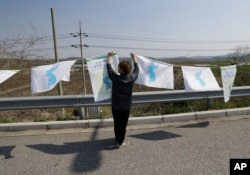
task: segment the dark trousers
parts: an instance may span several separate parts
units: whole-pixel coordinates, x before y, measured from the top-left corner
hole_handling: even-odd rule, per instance
[[[130,110],[131,109],[124,111],[117,110],[112,108],[112,112],[114,121],[114,131],[116,140],[119,145],[121,145],[123,142],[125,138],[126,133],[126,129],[128,121]]]

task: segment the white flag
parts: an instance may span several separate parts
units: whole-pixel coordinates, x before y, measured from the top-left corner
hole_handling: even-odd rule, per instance
[[[69,82],[70,80],[70,69],[67,74],[66,72],[66,74],[61,80],[61,81],[65,81]]]
[[[210,68],[206,67],[196,67],[186,66],[182,66],[182,71],[184,79],[184,83],[186,91],[188,92],[199,91],[207,91],[220,90],[220,88]]]
[[[0,84],[4,82],[4,81],[8,79],[18,72],[20,71],[18,70],[0,70]]]
[[[173,69],[173,65],[165,63],[160,61],[154,60],[141,56],[136,55],[137,57],[138,64],[139,68],[139,75],[136,81],[134,82],[137,84],[145,85],[146,86],[159,88],[174,89],[174,80]]]
[[[231,92],[235,77],[236,73],[236,65],[231,65],[233,66],[229,66],[221,67],[221,75],[223,87],[224,99],[225,102],[228,102],[230,98]]]
[[[112,83],[108,75],[107,68],[107,60],[108,56],[106,53],[105,55],[101,55],[87,58],[87,65],[89,72],[91,83],[92,88],[95,102],[104,100],[112,98],[111,97],[111,95]],[[112,58],[112,64],[113,69],[117,71],[117,70],[119,59],[117,54],[114,54]]]
[[[41,66],[33,67],[31,70],[31,88],[32,94],[37,93],[48,91],[54,88],[58,82],[62,80],[69,81],[69,76],[71,67],[73,66],[76,61],[77,60],[72,60],[74,61],[67,61],[59,62],[54,64]]]

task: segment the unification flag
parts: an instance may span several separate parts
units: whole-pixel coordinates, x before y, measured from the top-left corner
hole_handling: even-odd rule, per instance
[[[37,93],[48,91],[52,89],[56,86],[58,82],[62,80],[65,81],[69,81],[70,76],[70,71],[71,67],[75,64],[76,60],[72,60],[74,61],[67,61],[59,62],[54,64],[41,66],[33,67],[31,70],[31,88],[32,94]]]
[[[182,66],[182,71],[184,79],[185,90],[188,92],[199,91],[209,91],[220,90],[220,88],[210,68],[206,67],[196,67],[186,66]]]
[[[159,61],[150,59],[142,56],[136,55],[139,68],[139,74],[137,80],[134,82],[137,84],[144,85],[150,87],[163,88],[170,89],[174,89],[174,80],[173,69],[173,65],[169,64]]]
[[[236,65],[231,65],[233,66],[227,66],[221,67],[221,75],[223,87],[224,99],[225,102],[228,102],[230,98],[232,88],[236,74]]]
[[[0,85],[2,83],[11,77],[18,72],[20,71],[18,70],[0,70]]]
[[[106,54],[104,55],[95,56],[87,58],[86,57],[87,63],[87,65],[89,72],[91,83],[93,93],[95,102],[104,100],[112,98],[111,97],[111,95],[112,83],[108,75],[107,68],[107,63],[108,55]],[[114,70],[117,72],[119,70],[117,70],[119,59],[117,54],[114,54],[112,58],[112,64],[111,64]]]

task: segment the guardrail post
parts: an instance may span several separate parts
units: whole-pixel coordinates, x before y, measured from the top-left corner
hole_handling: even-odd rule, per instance
[[[78,112],[79,110],[79,117],[82,121],[83,120],[85,115],[83,114],[85,114],[85,110],[84,107],[79,107]]]
[[[81,107],[78,109],[79,113],[79,117],[81,120],[85,118],[83,117],[88,118],[89,117],[88,112],[88,107]]]
[[[206,107],[207,109],[205,110],[210,110],[212,107],[212,102],[210,98],[207,98]]]

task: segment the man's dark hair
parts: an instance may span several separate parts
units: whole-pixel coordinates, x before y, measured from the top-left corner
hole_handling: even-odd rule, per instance
[[[118,66],[123,72],[125,75],[129,74],[130,73],[132,68],[131,64],[127,61],[121,61]]]

